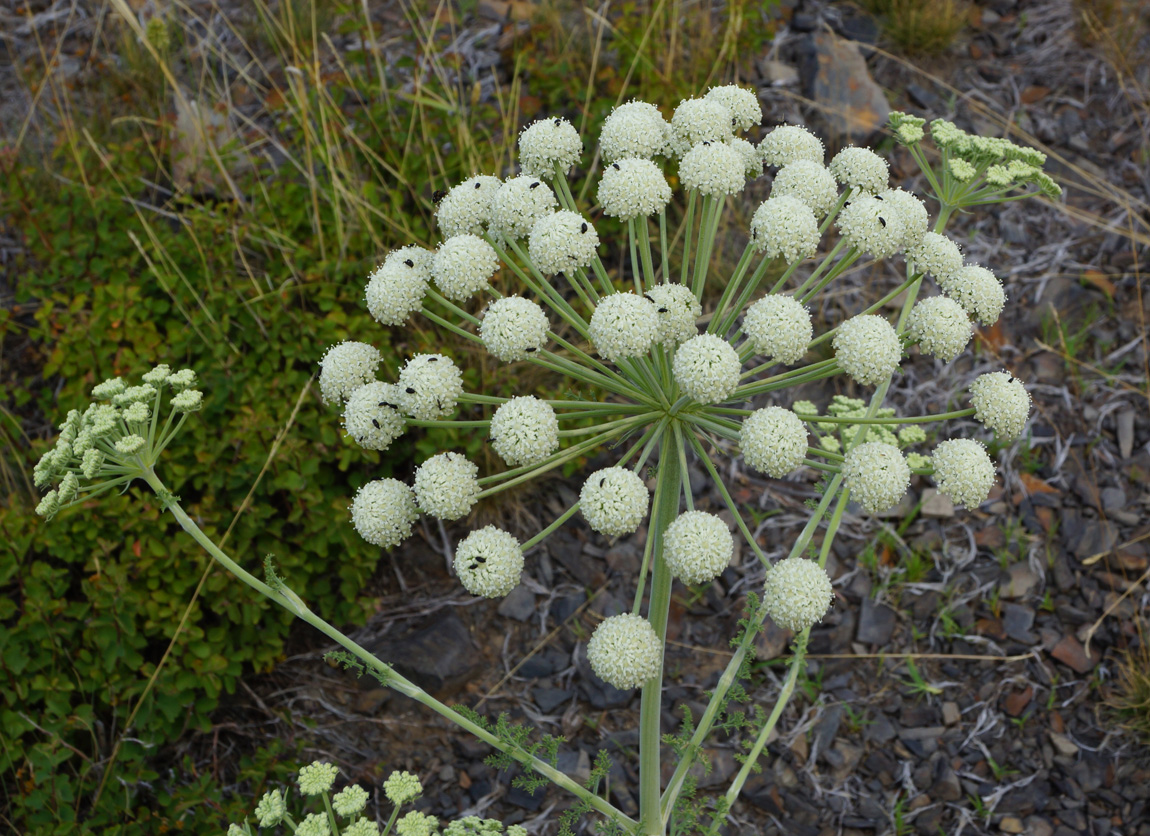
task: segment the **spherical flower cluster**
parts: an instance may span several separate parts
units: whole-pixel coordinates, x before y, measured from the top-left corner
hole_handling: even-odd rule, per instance
[[[986,500],[995,480],[995,470],[984,445],[978,441],[966,439],[957,439],[940,442],[931,456],[934,472],[934,479],[940,492],[946,495],[955,503],[970,508],[976,508]]]
[[[354,526],[362,538],[371,544],[388,549],[393,548],[411,534],[411,525],[419,517],[413,490],[402,482],[390,478],[370,482],[360,488],[353,499],[350,509]]]
[[[322,399],[328,405],[340,403],[348,398],[357,388],[374,379],[378,367],[382,360],[380,352],[369,344],[352,341],[344,341],[329,348],[320,361],[319,385]]]
[[[877,315],[858,315],[842,323],[832,342],[839,365],[857,382],[864,385],[877,385],[891,375],[898,366],[902,353],[902,345],[897,333],[887,320]]]
[[[366,806],[368,794],[360,785],[350,785],[332,797],[332,806],[336,813],[342,817],[349,818],[362,812]]]
[[[745,178],[755,179],[763,173],[763,163],[758,151],[750,142],[742,138],[734,137],[727,140],[727,145],[738,153],[743,162],[743,173]]]
[[[318,795],[330,791],[339,770],[335,765],[329,763],[316,761],[301,768],[298,775],[298,784],[301,792],[305,795]]]
[[[601,356],[612,361],[637,356],[648,352],[656,339],[658,332],[658,320],[655,305],[649,300],[627,292],[608,295],[599,301],[589,324],[589,337]]]
[[[679,515],[667,528],[664,535],[664,548],[663,559],[673,575],[687,585],[694,585],[711,581],[725,570],[733,557],[734,542],[726,523],[716,515],[700,511],[688,511]]]
[[[738,193],[745,185],[745,163],[739,152],[724,142],[703,141],[693,146],[683,155],[679,168],[679,176],[685,190],[696,190],[704,196],[730,195]]]
[[[550,328],[545,312],[538,304],[519,296],[508,296],[496,300],[489,305],[479,325],[479,335],[488,351],[503,362],[519,361],[542,348],[546,341]]]
[[[281,822],[286,812],[286,804],[280,789],[273,789],[262,796],[254,812],[260,827],[274,827]]]
[[[647,513],[649,502],[649,492],[642,479],[633,471],[620,467],[609,467],[595,472],[584,482],[580,495],[580,510],[592,529],[607,536],[613,537],[635,532]]]
[[[974,418],[1007,440],[1020,436],[1028,418],[1030,407],[1030,397],[1021,383],[1007,371],[982,374],[970,386],[972,406],[976,409]]]
[[[528,254],[533,264],[546,276],[560,273],[569,274],[580,268],[587,268],[594,260],[599,243],[599,237],[593,226],[577,213],[567,210],[562,210],[539,219],[530,232]]]
[[[656,285],[644,293],[654,304],[658,322],[656,341],[668,347],[674,347],[695,336],[698,332],[696,321],[702,314],[702,306],[689,287],[675,283],[665,283]]]
[[[857,500],[870,513],[880,513],[896,505],[909,487],[910,469],[903,454],[895,446],[881,442],[867,442],[849,449],[842,467],[844,479],[853,499]]]
[[[771,258],[782,257],[788,265],[815,255],[820,239],[818,222],[812,209],[799,198],[787,196],[773,196],[761,204],[753,215],[750,226],[752,242],[757,252],[764,253]]]
[[[346,826],[341,832],[341,836],[380,836],[380,831],[379,826],[374,820],[361,817]]]
[[[326,814],[316,813],[312,813],[304,816],[296,825],[295,832],[296,836],[330,836],[330,825]]]
[[[889,189],[877,195],[876,199],[891,204],[902,220],[904,227],[904,236],[898,250],[903,251],[920,243],[928,229],[929,219],[926,207],[923,201],[913,194],[902,189]]]
[[[798,362],[805,354],[813,335],[813,326],[809,312],[799,301],[790,296],[780,295],[769,295],[760,299],[748,309],[743,322],[743,329],[751,341],[755,351],[780,363],[791,364]]]
[[[414,492],[419,509],[434,517],[445,520],[456,520],[467,515],[478,499],[480,488],[478,482],[478,467],[461,454],[453,452],[446,452],[435,455],[423,462],[416,470],[414,480]]]
[[[399,807],[405,805],[418,798],[423,793],[423,787],[417,776],[405,771],[394,771],[383,783],[384,794],[394,806]]]
[[[343,425],[346,431],[362,448],[384,451],[406,430],[406,420],[399,407],[401,389],[394,384],[377,381],[358,387],[347,400],[343,418]]]
[[[514,466],[535,464],[545,459],[557,450],[559,445],[558,420],[550,404],[533,396],[520,396],[509,399],[497,409],[491,421],[490,430],[492,448],[508,464]]]
[[[819,622],[827,612],[834,596],[831,581],[825,570],[815,561],[800,557],[791,557],[778,562],[767,571],[764,586],[764,604],[767,612],[778,627],[798,633]]]
[[[825,216],[836,203],[838,199],[837,186],[833,177],[825,167],[813,161],[801,159],[786,165],[779,170],[775,176],[770,197],[782,197],[787,196],[797,198],[809,206],[818,218]]]
[[[746,463],[755,470],[776,478],[782,478],[802,465],[808,451],[808,432],[802,421],[794,412],[775,406],[756,410],[744,419],[740,433],[740,445]]]
[[[702,98],[694,98],[681,101],[674,113],[671,122],[670,148],[676,156],[682,156],[694,146],[704,141],[722,143],[733,134],[732,117],[730,111],[718,101]]]
[[[396,821],[395,828],[396,836],[437,836],[439,822],[436,817],[417,811],[411,811]]]
[[[916,270],[932,276],[938,282],[945,282],[963,266],[963,257],[958,245],[945,236],[934,232],[926,232],[918,244],[907,248],[906,255],[912,261]]]
[[[444,241],[435,253],[431,271],[432,277],[442,293],[450,299],[460,301],[487,287],[490,280],[499,268],[499,259],[493,247],[480,237],[470,234],[461,234]]]
[[[490,228],[508,238],[515,239],[526,237],[538,220],[556,210],[558,203],[552,190],[539,178],[522,175],[506,180],[492,196]]]
[[[451,188],[439,202],[436,208],[436,223],[445,239],[462,234],[480,235],[490,220],[492,198],[503,183],[498,177],[486,175],[476,175]]]
[[[725,85],[711,88],[705,96],[706,100],[715,101],[727,108],[731,116],[732,126],[735,130],[745,131],[761,123],[763,117],[762,110],[757,94],[753,90],[736,85]]]
[[[537,121],[522,130],[519,139],[519,162],[523,174],[551,181],[557,168],[564,173],[579,162],[582,152],[582,142],[576,129],[565,119],[555,117]]]
[[[599,139],[602,158],[608,164],[628,158],[649,159],[666,152],[670,133],[670,127],[655,105],[640,101],[631,101],[615,108],[605,121]]]
[[[887,162],[881,157],[868,149],[856,147],[848,147],[839,152],[830,162],[829,169],[838,182],[850,188],[854,193],[865,192],[872,195],[886,190],[889,178],[889,170]]]
[[[462,373],[449,358],[440,354],[420,354],[409,359],[400,371],[398,384],[401,409],[413,418],[421,420],[434,420],[450,414],[455,410],[458,401],[463,392]]]
[[[854,199],[843,208],[837,219],[837,225],[843,237],[850,246],[871,254],[876,258],[886,258],[900,251],[906,236],[906,229],[902,217],[893,204],[868,196],[863,196]]]
[[[622,158],[606,166],[597,191],[597,197],[605,214],[625,220],[653,215],[663,211],[671,198],[672,192],[661,169],[648,159]]]
[[[626,613],[608,617],[597,626],[587,646],[587,658],[595,674],[613,687],[624,690],[638,687],[659,673],[662,664],[663,646],[653,628],[647,620],[635,614]]]
[[[407,321],[413,312],[420,310],[431,276],[433,253],[420,247],[408,246],[389,253],[382,264],[370,274],[365,291],[365,299],[368,310],[377,321],[384,325],[398,325]]]
[[[1005,292],[1000,282],[991,271],[979,265],[967,265],[955,271],[949,276],[938,281],[946,294],[955,300],[973,317],[985,326],[993,325],[998,319],[1005,305],[1006,299]]]
[[[721,402],[729,397],[735,390],[739,383],[741,364],[738,354],[728,342],[713,334],[703,334],[691,338],[681,345],[674,355],[673,366],[674,378],[687,396],[700,403],[708,404]]]
[[[790,125],[781,125],[770,131],[761,142],[758,149],[766,165],[780,167],[802,160],[808,161],[822,167],[825,157],[825,150],[822,141],[816,136],[802,127]]]
[[[973,330],[969,319],[961,305],[943,295],[923,299],[915,304],[907,321],[907,333],[918,342],[921,351],[938,357],[946,362],[951,362],[963,351],[972,336]]]
[[[507,596],[519,583],[524,561],[519,541],[509,533],[490,525],[472,532],[458,544],[454,564],[455,570],[465,588],[473,595],[491,598]]]

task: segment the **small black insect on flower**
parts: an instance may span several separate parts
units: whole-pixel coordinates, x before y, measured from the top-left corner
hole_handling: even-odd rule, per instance
[[[432,200],[435,205],[438,205],[448,193],[446,190],[440,189],[434,191],[432,195]],[[478,187],[478,183],[475,185]]]

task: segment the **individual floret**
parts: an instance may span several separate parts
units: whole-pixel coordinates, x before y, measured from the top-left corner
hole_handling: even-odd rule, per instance
[[[388,478],[367,483],[358,490],[350,507],[354,527],[363,539],[372,544],[387,549],[392,548],[410,536],[413,522],[418,518],[418,510],[412,489],[405,484],[395,479]]]
[[[592,225],[576,212],[561,210],[538,220],[530,232],[528,252],[531,261],[544,275],[571,274],[576,270],[590,266],[595,257],[600,238]]]
[[[408,360],[400,371],[398,384],[401,409],[411,417],[420,420],[435,420],[451,414],[456,408],[459,398],[463,393],[462,374],[449,357],[439,354],[419,354]]]
[[[568,120],[557,117],[537,121],[522,130],[519,139],[519,161],[522,173],[549,181],[555,176],[556,168],[565,175],[570,168],[578,164],[582,153],[582,142],[577,131]]]
[[[922,240],[928,229],[929,219],[926,207],[923,201],[913,194],[900,188],[885,190],[875,198],[894,206],[903,223],[904,235],[898,251],[904,251],[918,244]]]
[[[476,175],[451,188],[439,202],[436,208],[436,221],[444,238],[450,238],[462,234],[482,235],[490,220],[492,199],[502,184],[501,180],[497,177],[486,175]]]
[[[757,95],[753,90],[736,85],[725,85],[711,88],[704,97],[706,100],[715,101],[727,108],[731,116],[732,126],[735,130],[745,131],[762,122],[763,115],[761,106]]]
[[[639,615],[624,613],[607,618],[597,626],[587,646],[587,658],[595,674],[613,687],[624,690],[638,687],[659,674],[662,664],[663,646],[650,623]]]
[[[488,287],[490,280],[499,269],[499,259],[493,247],[485,240],[475,235],[462,234],[451,238],[441,244],[434,256],[432,267],[432,277],[440,290],[449,299],[461,301]]]
[[[478,467],[461,454],[453,452],[446,452],[435,455],[423,462],[416,470],[414,480],[414,492],[418,506],[423,512],[444,520],[457,520],[468,514],[477,501],[480,491],[478,480]]]
[[[969,318],[961,305],[943,295],[919,300],[913,308],[907,322],[907,333],[918,342],[921,352],[938,357],[946,362],[951,362],[963,351],[972,336],[973,330]]]
[[[890,171],[887,162],[881,157],[868,149],[857,147],[848,147],[839,152],[832,160],[828,167],[831,173],[838,182],[852,190],[855,195],[862,192],[872,195],[887,190]]]
[[[474,595],[490,598],[507,596],[519,584],[524,562],[523,556],[519,541],[509,533],[490,525],[472,532],[457,546],[454,564],[455,570],[465,588]]]
[[[976,409],[974,418],[1005,439],[1012,439],[1021,435],[1029,415],[1030,397],[1021,383],[1007,371],[982,374],[970,386],[972,406]]]
[[[809,160],[801,159],[788,164],[781,168],[775,176],[770,197],[793,197],[799,199],[812,209],[817,218],[822,218],[833,208],[838,200],[838,191],[834,178],[824,166]]]
[[[630,292],[612,294],[601,299],[593,313],[589,327],[589,335],[599,354],[607,360],[614,361],[644,354],[649,351],[658,334],[658,321],[655,306],[650,300],[638,296]]]
[[[647,514],[649,503],[649,492],[643,480],[633,471],[619,467],[610,467],[592,473],[584,483],[580,495],[580,511],[593,530],[610,537],[633,533]]]
[[[508,296],[496,300],[489,305],[479,325],[479,335],[488,351],[503,362],[521,361],[541,349],[546,342],[550,328],[545,312],[538,304],[519,296]]]
[[[781,478],[793,472],[803,464],[808,450],[808,432],[802,421],[794,412],[775,406],[756,410],[744,419],[740,433],[740,444],[744,459],[751,468],[775,478]]]
[[[806,203],[796,197],[784,196],[773,196],[761,204],[753,215],[750,226],[752,242],[757,252],[764,253],[771,258],[782,257],[788,265],[813,256],[818,248],[820,237],[818,222],[814,212]]]
[[[526,237],[539,219],[555,211],[558,205],[555,195],[547,184],[537,177],[523,175],[506,180],[492,196],[490,228],[508,238],[515,239]]]
[[[916,271],[932,276],[940,285],[946,282],[955,273],[963,267],[963,257],[958,245],[946,236],[932,232],[926,232],[918,244],[907,248],[906,255]]]
[[[696,322],[702,314],[702,306],[689,287],[675,283],[657,284],[643,294],[654,303],[658,322],[656,342],[672,348],[697,335],[698,329]]]
[[[898,366],[902,355],[902,345],[897,333],[887,320],[877,315],[858,315],[842,323],[832,342],[839,365],[859,384],[874,386],[882,382],[893,373]]]
[[[845,206],[838,216],[837,225],[843,237],[850,246],[871,254],[876,258],[888,258],[901,250],[906,234],[906,229],[901,215],[892,203],[865,195],[854,199]]]
[[[679,168],[679,176],[685,190],[696,190],[704,196],[733,195],[745,187],[745,164],[739,152],[724,142],[703,141],[695,145],[683,155]]]
[[[420,247],[408,246],[389,253],[382,264],[370,274],[365,291],[365,301],[370,314],[381,324],[391,326],[403,324],[415,312],[421,308],[430,281],[434,254]]]
[[[741,362],[735,349],[725,340],[713,334],[702,334],[691,338],[681,345],[674,354],[673,371],[675,380],[687,396],[700,403],[706,404],[717,403],[727,399],[738,387],[741,369]]]
[[[631,101],[615,108],[605,121],[600,134],[599,143],[604,162],[609,164],[628,158],[648,159],[666,153],[671,129],[655,105],[640,101]]]
[[[732,118],[730,110],[719,102],[703,98],[695,98],[682,101],[676,109],[671,120],[670,148],[676,156],[682,156],[699,143],[706,141],[721,143],[733,135]]]
[[[852,497],[870,513],[879,513],[888,510],[897,504],[909,488],[910,470],[904,455],[893,445],[875,441],[855,446],[847,452],[842,468],[844,479]]]
[[[344,341],[329,348],[320,362],[319,384],[322,400],[328,405],[340,403],[348,398],[354,390],[375,378],[377,369],[382,360],[382,356],[376,348],[365,343],[352,341]]]
[[[978,441],[966,439],[942,441],[936,447],[931,458],[934,470],[934,478],[939,490],[956,504],[975,509],[986,500],[995,480],[995,470],[984,445]]]
[[[605,214],[625,220],[654,215],[662,212],[671,198],[672,191],[661,169],[648,159],[624,158],[613,162],[606,166],[597,191],[597,197]]]
[[[762,159],[754,145],[744,139],[738,137],[734,137],[726,141],[728,146],[738,152],[743,162],[744,175],[745,179],[755,179],[762,175],[763,171]]]
[[[825,570],[815,561],[800,557],[791,557],[774,564],[767,572],[764,584],[764,605],[768,614],[777,626],[797,634],[819,622],[825,615],[834,597],[831,581]]]
[[[800,302],[791,296],[779,295],[769,295],[760,299],[749,308],[744,318],[743,329],[751,341],[756,353],[764,355],[776,362],[787,364],[797,363],[805,354],[813,335],[813,326],[809,312]]]
[[[725,570],[733,557],[734,541],[726,523],[717,515],[695,510],[680,514],[665,530],[663,558],[672,575],[687,585],[695,585],[711,581]]]
[[[1003,286],[991,271],[979,265],[966,265],[939,282],[945,293],[962,306],[970,316],[976,319],[984,326],[994,325],[1005,307],[1006,297]]]
[[[363,448],[384,451],[406,430],[406,420],[400,408],[402,390],[394,384],[376,381],[359,387],[348,398],[343,417],[343,425],[347,433]]]
[[[825,157],[824,145],[819,138],[804,128],[792,125],[781,125],[769,132],[759,145],[759,151],[766,165],[780,167],[802,160],[810,162],[822,167]]]
[[[490,430],[492,448],[508,464],[513,466],[532,465],[542,461],[556,451],[559,445],[558,420],[550,404],[533,396],[520,396],[509,399],[497,409],[491,421]]]

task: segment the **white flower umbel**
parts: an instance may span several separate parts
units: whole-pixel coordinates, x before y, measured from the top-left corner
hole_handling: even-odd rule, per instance
[[[413,418],[421,420],[434,420],[454,413],[459,398],[463,393],[462,374],[449,357],[439,354],[420,354],[409,359],[400,372],[398,385],[401,409]]]
[[[410,536],[413,522],[418,518],[418,510],[412,489],[405,484],[395,479],[388,478],[367,483],[358,490],[350,507],[354,527],[363,539],[369,543],[387,549],[392,548]]]
[[[326,405],[338,404],[347,399],[356,388],[374,380],[378,367],[382,360],[382,356],[376,348],[365,343],[353,341],[344,341],[329,348],[320,361],[319,385],[322,399]]]
[[[565,119],[554,117],[536,121],[522,131],[519,138],[519,162],[523,174],[550,181],[554,177],[556,167],[565,174],[570,168],[578,164],[582,153],[582,142],[576,129]]]
[[[704,97],[706,100],[715,101],[727,108],[731,116],[733,129],[740,131],[747,131],[752,127],[761,123],[763,117],[762,110],[757,94],[754,90],[735,85],[725,85],[711,88]]]
[[[706,404],[717,403],[727,399],[738,386],[741,368],[741,362],[737,352],[728,342],[713,334],[702,334],[689,339],[678,348],[674,356],[673,365],[674,378],[687,396],[700,403]]]
[[[839,365],[857,382],[864,385],[877,385],[891,375],[898,366],[902,355],[902,344],[893,326],[885,318],[875,315],[858,315],[842,323],[832,342]]]
[[[1005,439],[1012,439],[1021,435],[1029,415],[1030,407],[1030,397],[1021,383],[1006,371],[980,375],[970,387],[972,405],[976,409],[974,418]]]
[[[417,776],[409,772],[403,771],[393,771],[383,783],[384,795],[395,807],[401,807],[417,799],[423,792],[423,787]]]
[[[527,236],[538,220],[556,210],[558,204],[552,189],[538,177],[519,176],[506,180],[492,197],[490,229],[510,239],[519,239]]]
[[[803,464],[808,448],[808,431],[800,418],[792,411],[776,406],[771,406],[756,410],[744,419],[740,432],[740,444],[744,459],[751,468],[775,478],[781,478],[793,472]]]
[[[852,190],[856,195],[861,192],[873,195],[888,189],[889,169],[887,161],[868,149],[856,147],[848,147],[839,152],[831,161],[828,168],[837,181]]]
[[[903,251],[921,242],[928,229],[929,223],[928,213],[924,202],[911,193],[900,188],[886,190],[876,196],[877,200],[892,204],[904,224],[904,235],[898,251]]]
[[[821,621],[827,612],[834,597],[831,581],[825,570],[815,561],[800,557],[790,557],[773,565],[767,572],[764,584],[764,607],[777,626],[797,634]]]
[[[670,134],[670,127],[655,105],[640,101],[632,101],[616,107],[604,122],[599,141],[603,161],[608,164],[628,158],[649,159],[666,153]]]
[[[658,321],[655,305],[649,300],[628,292],[612,294],[601,299],[594,310],[589,327],[589,336],[599,354],[607,360],[614,361],[646,354],[654,343],[658,332]]]
[[[550,327],[546,314],[538,304],[519,296],[508,296],[496,300],[489,305],[479,325],[479,333],[484,345],[491,354],[505,362],[521,361],[541,349],[546,342]]]
[[[968,314],[985,326],[993,325],[997,321],[1005,306],[1006,298],[1003,286],[991,271],[979,265],[967,265],[955,271],[949,276],[938,281],[945,293],[961,305]]]
[[[592,224],[575,212],[562,210],[539,219],[530,232],[528,253],[532,262],[544,275],[569,274],[578,269],[589,267],[595,258],[600,239]]]
[[[838,188],[833,176],[825,167],[813,161],[801,159],[788,164],[781,168],[775,176],[771,191],[771,197],[795,197],[809,206],[818,218],[825,216],[835,205],[838,200]]]
[[[607,618],[597,626],[587,646],[587,657],[594,673],[601,679],[616,688],[626,690],[640,686],[658,674],[662,666],[663,645],[649,622],[640,616],[628,612]]]
[[[414,312],[420,310],[431,278],[434,255],[422,247],[409,246],[390,252],[379,267],[370,274],[365,291],[365,302],[370,313],[381,324],[390,326],[404,324]]]
[[[995,469],[983,444],[975,440],[957,439],[939,442],[931,457],[935,480],[939,491],[947,496],[956,504],[975,509],[987,499],[995,480]]]
[[[478,483],[478,467],[463,455],[455,452],[444,452],[431,457],[416,469],[414,480],[414,492],[418,506],[423,512],[444,520],[457,520],[468,514],[477,501],[480,491]]]
[[[658,284],[643,294],[654,303],[658,322],[656,341],[668,347],[675,347],[698,334],[697,320],[702,314],[702,305],[688,286],[671,283],[669,284]]]
[[[500,263],[494,248],[482,238],[471,234],[461,234],[447,240],[436,251],[432,266],[432,277],[440,290],[447,298],[460,301],[489,286],[489,281],[499,269]]]
[[[806,203],[796,197],[774,196],[761,204],[753,215],[750,226],[752,242],[756,251],[773,258],[781,256],[787,264],[792,264],[810,257],[817,251],[820,239],[818,222],[814,212]]]
[[[917,301],[907,321],[907,332],[919,345],[920,350],[948,362],[953,361],[964,349],[972,337],[973,329],[965,310],[956,302],[944,296],[936,296]]]
[[[650,160],[635,158],[623,158],[606,165],[596,194],[605,214],[625,220],[654,215],[664,210],[672,195],[671,189],[662,170]]]
[[[280,789],[273,789],[262,796],[254,812],[258,824],[262,827],[275,827],[282,821],[286,811],[286,804]]]
[[[695,145],[683,155],[679,168],[680,179],[685,189],[694,190],[705,196],[732,195],[742,190],[745,185],[745,164],[739,152],[724,142],[703,141]]]
[[[486,175],[476,175],[451,188],[438,204],[436,210],[436,218],[437,224],[444,238],[450,238],[462,234],[482,235],[490,220],[492,198],[503,183],[498,177]]]
[[[927,231],[917,245],[907,248],[906,256],[913,261],[915,269],[933,277],[941,285],[963,266],[963,257],[958,245],[944,235]]]
[[[758,150],[767,166],[782,167],[801,160],[806,161],[822,166],[825,159],[825,149],[821,140],[803,127],[790,125],[783,125],[775,128],[766,135],[760,144]]]
[[[799,301],[790,296],[778,295],[768,295],[759,300],[748,309],[743,322],[743,328],[757,353],[764,355],[776,362],[790,364],[798,362],[806,353],[813,336],[813,326],[809,312]]]
[[[719,102],[702,98],[682,100],[676,109],[671,120],[670,146],[673,153],[680,157],[685,154],[694,146],[704,141],[722,143],[733,135],[732,116],[728,108]]]
[[[849,449],[842,467],[842,471],[846,485],[851,492],[851,497],[870,513],[880,513],[894,507],[900,500],[909,488],[910,470],[905,457],[895,446],[881,442],[867,442]]]
[[[346,404],[343,419],[344,430],[363,448],[384,451],[406,430],[406,420],[399,407],[401,389],[394,384],[376,381],[359,387],[353,391]]]
[[[837,225],[846,242],[860,251],[870,253],[876,258],[888,258],[901,250],[906,234],[906,230],[902,217],[893,203],[865,195],[854,199],[843,208],[837,219]]]
[[[559,445],[558,420],[550,404],[533,396],[519,396],[508,400],[497,409],[491,421],[490,430],[492,448],[508,464],[514,466],[535,464],[545,459],[557,450]]]
[[[345,818],[350,818],[362,812],[365,808],[369,797],[366,791],[360,785],[352,785],[345,788],[332,797],[332,806],[336,813]]]
[[[455,570],[462,584],[471,594],[489,598],[503,597],[510,593],[519,583],[524,564],[523,554],[518,540],[509,533],[490,525],[472,532],[458,544],[454,564]]]
[[[733,557],[734,541],[726,523],[717,515],[695,510],[680,514],[667,528],[664,537],[664,559],[672,574],[686,585],[695,585],[711,581],[725,570]]]
[[[580,493],[580,510],[587,522],[593,530],[610,537],[633,533],[645,517],[649,506],[649,492],[643,480],[633,471],[619,467],[610,467],[592,473],[584,483]]]
[[[763,171],[762,159],[754,145],[742,138],[734,137],[726,141],[727,145],[738,152],[743,161],[744,175],[745,179],[755,179],[762,175]]]

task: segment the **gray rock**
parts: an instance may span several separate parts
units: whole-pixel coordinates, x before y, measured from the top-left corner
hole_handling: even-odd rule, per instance
[[[498,607],[498,614],[522,622],[528,619],[535,614],[535,595],[527,586],[521,584],[505,597]]]
[[[1009,577],[999,585],[1001,597],[1013,599],[1024,598],[1036,590],[1040,579],[1029,567],[1026,563],[1019,562],[1012,565],[1007,569]]]
[[[818,106],[817,119],[832,139],[839,142],[864,143],[884,126],[890,109],[881,87],[873,80],[857,43],[841,39],[826,31],[818,31],[808,36],[800,47],[799,71],[804,93]]]
[[[534,689],[532,693],[535,701],[539,708],[545,713],[551,713],[563,704],[573,698],[574,694],[569,690],[547,687],[540,687]]]
[[[758,64],[759,74],[772,86],[792,86],[799,83],[799,74],[796,67],[779,61],[767,59],[761,59]]]
[[[424,626],[400,638],[387,641],[369,648],[383,661],[394,666],[397,671],[440,700],[457,692],[479,669],[481,660],[474,646],[468,629],[453,609],[448,609],[445,614],[438,613]]]
[[[949,518],[955,516],[955,510],[953,502],[949,497],[934,488],[925,488],[922,494],[922,502],[921,513],[924,517],[933,518]]]
[[[1109,551],[1117,541],[1118,535],[1117,527],[1112,522],[1095,520],[1083,520],[1081,536],[1074,545],[1073,550],[1074,555],[1080,559]]]
[[[1037,636],[1030,631],[1034,623],[1035,613],[1031,608],[1012,603],[1006,603],[1003,607],[1003,627],[1007,635],[1016,641],[1029,645],[1037,643]]]
[[[870,724],[864,727],[863,735],[866,741],[881,744],[886,743],[894,739],[897,735],[897,730],[890,720],[884,714],[878,714]]]
[[[845,710],[843,705],[834,705],[827,709],[815,725],[812,734],[812,743],[817,752],[825,758],[825,754],[830,750],[831,745],[838,733]]]
[[[895,612],[885,605],[877,604],[869,596],[863,599],[856,637],[860,643],[878,645],[884,645],[890,641],[895,626],[896,618]]]
[[[930,797],[943,801],[952,802],[957,801],[963,797],[963,790],[957,775],[945,759],[940,759],[935,766],[934,781],[929,790]]]
[[[1121,488],[1113,487],[1107,487],[1102,490],[1101,495],[1102,504],[1105,511],[1110,512],[1121,510],[1125,507],[1127,500],[1126,493]]]
[[[561,748],[558,754],[557,768],[582,785],[589,779],[591,762],[588,752],[582,749],[575,751]]]

